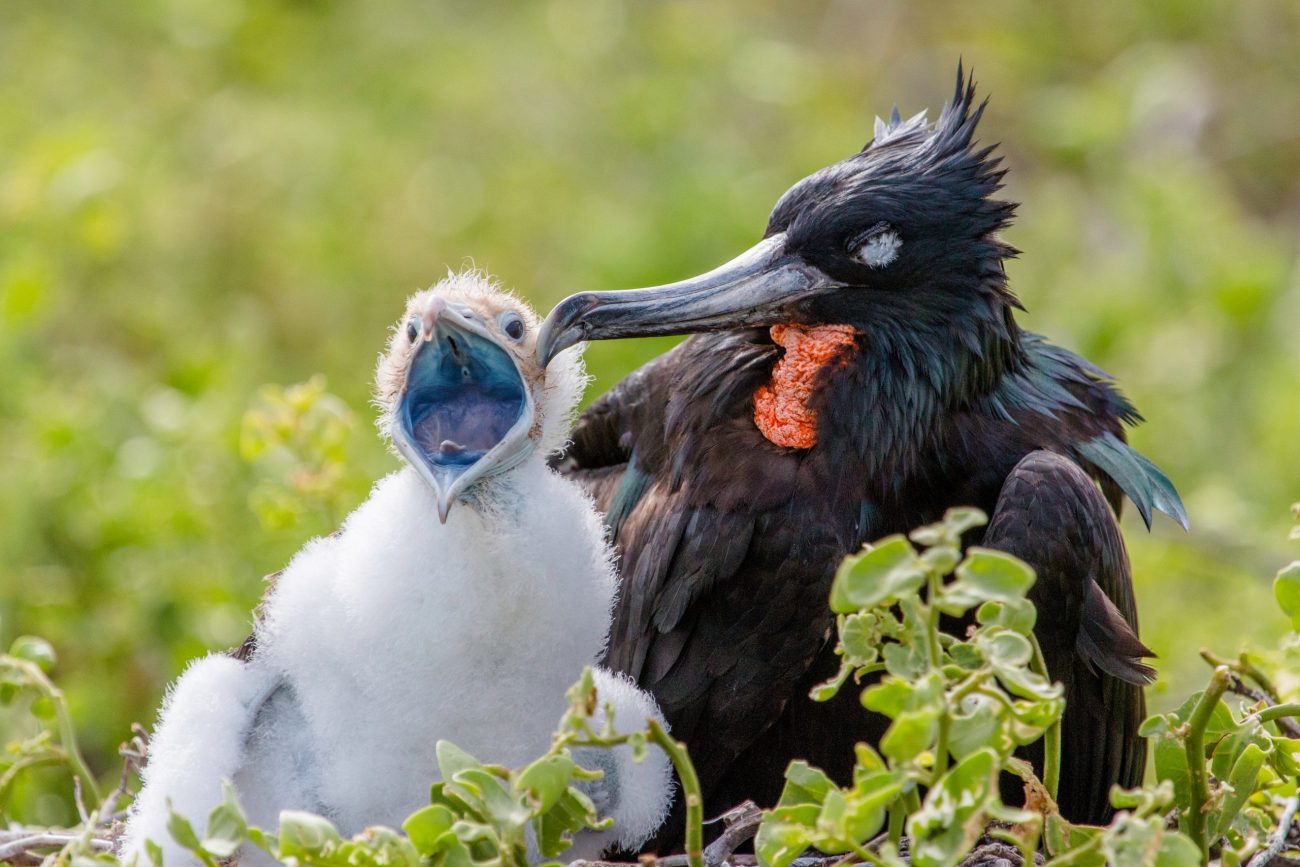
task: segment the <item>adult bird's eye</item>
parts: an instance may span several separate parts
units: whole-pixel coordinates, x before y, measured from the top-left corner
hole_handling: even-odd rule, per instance
[[[858,261],[872,268],[883,268],[898,258],[898,251],[902,244],[901,237],[886,223],[881,222],[865,232],[855,237],[849,246],[851,255]]]
[[[516,341],[520,340],[524,336],[525,326],[521,316],[514,312],[508,311],[498,316],[498,324],[509,338]]]
[[[416,342],[419,333],[419,329],[416,320],[413,318],[407,322],[406,333],[411,343]]]

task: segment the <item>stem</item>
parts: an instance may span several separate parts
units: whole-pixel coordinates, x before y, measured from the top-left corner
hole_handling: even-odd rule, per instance
[[[1265,723],[1282,718],[1300,716],[1300,703],[1287,703],[1265,708],[1247,717],[1242,721],[1243,725],[1249,723]]]
[[[910,815],[919,811],[921,807],[919,792],[914,786],[905,794],[904,798],[905,812]]]
[[[690,867],[704,867],[703,850],[703,802],[698,776],[683,743],[673,740],[656,719],[649,719],[648,732],[652,741],[662,748],[672,761],[682,786],[686,807],[686,830],[685,853]]]
[[[1279,695],[1278,689],[1269,677],[1250,661],[1246,653],[1242,652],[1239,657],[1236,668],[1244,675],[1255,681],[1265,693],[1275,696]]]
[[[1206,768],[1204,739],[1206,728],[1213,713],[1230,682],[1231,670],[1226,666],[1217,666],[1214,671],[1212,678],[1194,708],[1188,723],[1188,729],[1185,741],[1185,751],[1191,791],[1191,800],[1187,814],[1189,834],[1200,849],[1202,865],[1208,867],[1210,843],[1207,835],[1205,810],[1210,799]]]
[[[874,853],[865,847],[857,843],[850,843],[850,847],[852,852],[865,862],[880,867],[884,867],[884,862]]]
[[[1061,762],[1062,729],[1060,717],[1045,731],[1044,742],[1043,783],[1053,801],[1057,800]],[[1028,637],[1034,654],[1031,660],[1031,669],[1050,682],[1051,680],[1040,644],[1036,636],[1031,632]]]
[[[49,680],[39,666],[30,661],[14,657],[6,657],[4,662],[22,672],[42,692],[49,698],[56,714],[60,743],[66,755],[66,760],[74,774],[81,778],[83,784],[97,805],[101,800],[101,795],[94,777],[80,751],[71,717],[62,691]]]
[[[929,664],[932,671],[939,671],[942,666],[942,651],[940,641],[940,612],[937,604],[941,589],[941,577],[936,571],[931,570],[928,577],[928,589],[926,602],[927,612],[927,641]],[[946,697],[942,695],[943,709],[938,721],[938,733],[933,766],[933,784],[936,784],[948,768],[948,749],[951,720],[951,708]]]
[[[889,819],[888,836],[890,843],[897,847],[901,841],[904,823],[906,816],[906,809],[902,803],[897,802],[890,807],[888,814]]]

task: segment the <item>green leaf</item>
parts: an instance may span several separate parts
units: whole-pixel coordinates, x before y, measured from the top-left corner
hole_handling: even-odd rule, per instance
[[[1141,737],[1149,738],[1164,734],[1169,734],[1176,723],[1171,714],[1156,714],[1145,719],[1139,728],[1138,732]]]
[[[1201,853],[1196,844],[1184,834],[1174,831],[1163,831],[1155,860],[1155,867],[1198,867],[1201,863]]]
[[[483,768],[470,768],[456,772],[453,778],[453,782],[476,795],[484,804],[491,818],[517,825],[523,825],[529,819],[529,810],[520,803],[505,787],[501,779]]]
[[[984,663],[984,658],[975,645],[968,642],[955,642],[947,648],[949,654],[955,664],[966,671],[973,671],[979,669]]]
[[[987,515],[980,509],[972,507],[955,507],[947,510],[942,521],[951,532],[959,536],[971,529],[986,525],[988,521]]]
[[[1300,632],[1300,561],[1295,561],[1277,573],[1274,583],[1274,591],[1277,602],[1287,616],[1291,618],[1292,628]]]
[[[1033,655],[1032,644],[1022,635],[1013,631],[993,629],[978,636],[977,641],[985,657],[997,668],[1020,668],[1028,665]]]
[[[840,638],[847,656],[854,666],[869,665],[877,660],[882,639],[878,626],[877,618],[869,614],[854,614],[846,617],[840,629]]]
[[[984,831],[987,808],[996,794],[996,775],[1001,762],[994,750],[985,748],[971,754],[953,766],[927,794],[921,809],[910,817],[908,826],[913,842],[911,863],[920,867],[947,867],[957,863]]]
[[[920,676],[927,668],[927,657],[922,645],[913,642],[906,644],[890,644],[885,646],[882,653],[886,669],[891,675],[904,680],[913,680]]]
[[[1180,742],[1171,735],[1156,739],[1154,751],[1154,763],[1157,779],[1170,782],[1174,786],[1176,803],[1185,804],[1190,803],[1191,797],[1185,750]],[[1186,821],[1180,817],[1180,827]]]
[[[1001,626],[1026,636],[1031,633],[1036,623],[1037,611],[1032,602],[1026,598],[1017,600],[997,601],[985,601],[976,612],[977,621],[982,625]]]
[[[910,682],[890,676],[869,687],[862,692],[861,702],[865,708],[895,719],[909,703],[915,689]]]
[[[828,853],[846,852],[854,845],[865,841],[880,831],[885,821],[885,806],[901,793],[902,783],[898,775],[887,773],[878,776],[884,778],[881,785],[873,786],[870,791],[847,796],[838,789],[833,789],[828,793],[817,821],[820,834],[816,844],[819,849]]]
[[[991,746],[1003,755],[1010,754],[1014,746],[1005,722],[1006,711],[1003,705],[991,698],[980,695],[972,695],[963,700],[961,709],[952,718],[949,737],[949,749],[954,756],[960,760],[986,746]]]
[[[168,832],[177,843],[190,852],[207,867],[215,867],[218,859],[205,850],[190,822],[174,810],[170,799],[167,799],[167,807],[170,814],[166,825]]]
[[[930,706],[913,710],[906,710],[899,713],[887,730],[880,743],[880,749],[885,756],[900,762],[909,761],[931,747],[937,737],[940,712],[937,708]]]
[[[29,635],[24,635],[16,638],[11,645],[9,652],[11,656],[34,663],[44,672],[48,674],[53,670],[57,663],[57,656],[51,644],[40,637]]]
[[[832,584],[831,607],[835,612],[847,614],[913,593],[924,584],[926,577],[925,569],[911,544],[902,535],[895,535],[880,541],[859,555],[847,557],[841,565]]]
[[[286,810],[281,812],[278,838],[279,844],[278,858],[291,858],[306,859],[320,853],[327,845],[341,843],[341,837],[337,829],[329,820],[314,814],[301,811]]]
[[[459,771],[470,769],[481,769],[483,766],[478,760],[449,741],[443,740],[437,740],[435,750],[441,778],[449,781]]]
[[[1107,864],[1113,867],[1151,867],[1155,862],[1156,853],[1159,848],[1161,833],[1158,820],[1149,821],[1121,815],[1114,824],[1113,829],[1103,834],[1101,848],[1106,857]]]
[[[1225,833],[1249,798],[1254,793],[1259,773],[1265,762],[1266,754],[1257,744],[1249,743],[1244,749],[1227,776],[1227,783],[1231,790],[1226,793],[1210,824],[1213,836],[1218,837]]]
[[[764,817],[755,839],[755,851],[760,862],[768,867],[787,867],[806,849],[811,845],[812,834],[806,826],[777,819],[773,811]]]
[[[846,660],[842,660],[837,674],[832,678],[813,687],[808,696],[814,701],[819,702],[828,701],[836,696],[844,684],[852,674],[855,667]]]
[[[1272,736],[1273,750],[1269,757],[1270,761],[1282,777],[1293,777],[1300,776],[1300,740],[1286,738],[1279,736]]]
[[[1090,826],[1074,826],[1058,814],[1053,813],[1046,816],[1044,831],[1044,840],[1048,853],[1057,858],[1070,850],[1083,847],[1102,833],[1103,829]],[[1086,867],[1104,867],[1105,859],[1098,854],[1089,856],[1085,855],[1077,856],[1078,860],[1072,859],[1072,863]]]
[[[957,581],[953,586],[963,587],[984,601],[1015,602],[1023,598],[1036,579],[1032,568],[1019,559],[1000,551],[977,547],[967,549],[965,560],[955,568]]]
[[[518,791],[527,792],[539,812],[543,812],[550,809],[559,799],[573,778],[576,763],[567,755],[555,755],[543,757],[534,762],[523,770],[516,779],[515,786]]]
[[[203,848],[217,857],[224,860],[233,856],[247,839],[247,821],[237,801],[235,790],[228,780],[222,780],[223,801],[209,813],[206,833],[202,841]]]
[[[939,575],[948,575],[959,562],[961,558],[961,551],[954,546],[940,544],[929,548],[921,554],[921,558],[930,570]]]
[[[409,816],[402,824],[403,830],[421,855],[428,856],[434,854],[442,849],[455,821],[455,815],[443,805],[432,804],[422,808]]]
[[[854,750],[856,761],[854,772],[855,778],[855,786],[860,787],[864,784],[856,778],[863,775],[869,775],[884,771],[888,768],[880,754],[867,743],[860,742],[855,745]]]
[[[801,760],[794,760],[787,768],[785,775],[786,783],[778,803],[778,807],[812,803],[820,804],[831,789],[835,788],[834,784],[823,771]]]
[[[201,843],[190,822],[184,817],[175,811],[169,798],[167,804],[169,815],[166,827],[173,840],[186,849],[195,852],[202,849]]]

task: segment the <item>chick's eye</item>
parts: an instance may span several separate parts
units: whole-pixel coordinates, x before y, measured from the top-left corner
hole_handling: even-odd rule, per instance
[[[511,339],[517,341],[523,338],[525,331],[525,326],[523,320],[517,313],[511,312],[505,312],[499,316],[498,323],[506,335]]]
[[[406,327],[406,333],[408,338],[411,343],[415,342],[418,336],[419,332],[418,326],[414,318],[409,320]]]
[[[898,234],[886,223],[878,223],[876,226],[857,236],[850,243],[850,252],[854,259],[874,269],[885,267],[897,259],[899,249],[902,245],[902,241]]]

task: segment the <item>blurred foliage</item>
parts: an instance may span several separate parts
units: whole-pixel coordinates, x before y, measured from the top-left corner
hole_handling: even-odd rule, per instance
[[[307,382],[284,388],[272,384],[261,387],[257,404],[244,414],[240,440],[240,454],[266,477],[250,492],[250,505],[267,529],[290,529],[313,513],[328,524],[336,524],[342,519],[348,493],[344,483],[348,474],[347,448],[356,417],[341,399],[325,390],[325,377],[317,375]]]
[[[323,533],[394,461],[364,423],[337,430],[330,453],[347,456],[340,503],[294,505],[278,531],[248,505],[282,467],[240,460],[241,420],[263,384],[301,382],[322,371],[351,411],[364,418],[373,360],[403,296],[472,258],[544,309],[572,290],[658,283],[708,269],[755,240],[778,194],[801,176],[862,146],[873,114],[940,107],[962,55],[992,99],[982,137],[1005,143],[1009,196],[1024,203],[1008,241],[1026,252],[1008,268],[1030,311],[1024,322],[1114,372],[1150,420],[1133,438],[1181,487],[1193,522],[1190,535],[1126,519],[1146,639],[1179,696],[1203,679],[1190,650],[1276,637],[1286,627],[1263,577],[1282,559],[1279,517],[1300,487],[1300,281],[1296,254],[1300,205],[1300,6],[1290,0],[1191,0],[1048,5],[1031,0],[754,3],[557,0],[528,4],[425,0],[349,3],[321,0],[145,0],[129,4],[8,0],[0,10],[0,399],[0,647],[22,633],[42,634],[60,649],[59,675],[93,770],[110,775],[131,720],[150,722],[163,688],[192,656],[242,640],[265,573],[279,569],[310,534]],[[14,798],[28,821],[66,823],[73,818],[64,775],[26,774]],[[597,393],[672,341],[598,344],[588,354]]]

